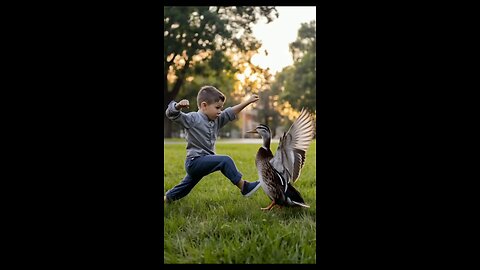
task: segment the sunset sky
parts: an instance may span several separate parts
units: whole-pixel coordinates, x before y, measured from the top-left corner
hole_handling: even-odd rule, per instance
[[[260,53],[254,56],[252,59],[253,64],[259,65],[263,68],[269,67],[272,74],[282,70],[285,67],[293,63],[292,57],[289,51],[289,43],[292,43],[297,38],[297,34],[301,24],[309,21],[316,20],[316,7],[298,6],[296,7],[278,6],[279,17],[267,25],[265,22],[259,23],[253,27],[253,34],[262,42],[262,46],[259,51]],[[268,53],[267,57],[264,52],[266,49]]]

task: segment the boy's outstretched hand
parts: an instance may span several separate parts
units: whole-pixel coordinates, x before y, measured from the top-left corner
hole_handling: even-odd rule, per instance
[[[184,99],[180,101],[175,105],[175,107],[178,111],[179,110],[183,108],[189,108],[189,101],[185,99]]]
[[[256,94],[252,94],[251,96],[247,101],[248,104],[255,102],[259,100],[259,96]]]

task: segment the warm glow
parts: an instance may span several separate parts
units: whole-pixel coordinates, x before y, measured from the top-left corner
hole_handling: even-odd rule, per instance
[[[235,76],[239,81],[244,83],[246,78],[246,75],[242,73],[237,73]]]
[[[169,83],[174,83],[176,81],[177,77],[175,74],[174,68],[171,65],[169,68],[169,71],[167,75],[167,79]]]
[[[287,101],[286,102],[282,104],[281,108],[280,113],[282,116],[287,116],[289,120],[293,121],[295,119],[300,115],[300,112],[297,111],[292,108],[291,104]]]
[[[249,64],[244,64],[245,68],[246,67],[244,71],[245,78],[246,77],[250,77],[250,76],[252,72],[251,68],[247,65]]]
[[[309,22],[316,19],[316,6],[276,6],[280,16],[267,25],[265,21],[260,22],[253,26],[252,30],[255,37],[263,43],[259,51],[260,53],[252,57],[252,63],[263,68],[269,68],[271,73],[274,74],[280,71],[285,67],[293,64],[292,56],[289,50],[289,44],[296,40],[301,23]]]

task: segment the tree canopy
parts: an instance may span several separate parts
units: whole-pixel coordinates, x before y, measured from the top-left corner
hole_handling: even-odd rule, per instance
[[[315,20],[307,23],[302,23],[296,40],[290,44],[290,50],[294,62],[293,66],[285,67],[276,77],[276,81],[273,87],[281,88],[281,99],[289,102],[294,109],[298,111],[304,107],[312,111],[316,111],[316,25]]]
[[[170,101],[176,98],[185,82],[189,78],[204,75],[208,77],[215,74],[221,77],[226,74],[228,82],[238,67],[232,60],[232,54],[257,51],[261,44],[252,35],[252,27],[258,20],[266,19],[268,23],[278,17],[278,11],[272,6],[231,6],[227,7],[221,6],[172,6],[164,8],[164,110]],[[165,121],[165,130],[166,136],[170,136],[171,130],[170,121]],[[206,82],[205,84],[215,84]]]
[[[190,69],[200,62],[207,61],[213,69],[218,70],[231,67],[227,57],[228,52],[246,51],[257,50],[260,46],[259,42],[253,37],[251,28],[259,19],[266,18],[269,22],[279,15],[274,7],[254,7],[250,6],[214,7],[202,6],[204,7],[164,7],[165,16],[164,21],[164,93],[168,100],[175,98]],[[173,85],[170,90],[169,83]]]

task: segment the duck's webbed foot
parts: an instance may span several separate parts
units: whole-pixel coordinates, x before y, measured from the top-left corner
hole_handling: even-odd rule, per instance
[[[264,208],[261,208],[261,210],[268,210],[272,209],[272,207],[276,205],[275,201],[273,200],[270,205]]]

